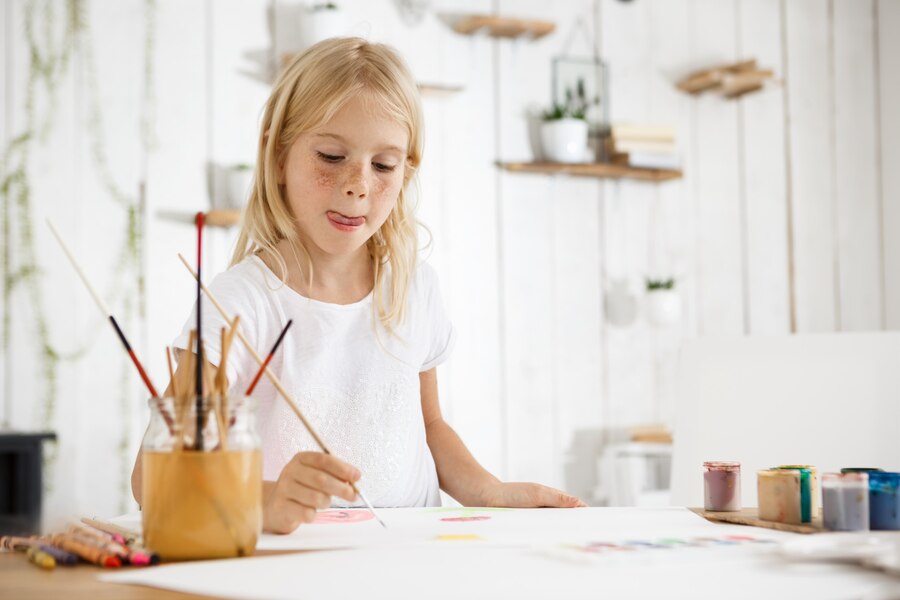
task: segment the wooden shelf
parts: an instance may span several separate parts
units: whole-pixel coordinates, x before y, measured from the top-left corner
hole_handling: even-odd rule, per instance
[[[228,228],[239,224],[241,215],[241,211],[237,209],[213,209],[204,212],[204,222],[206,226]],[[158,211],[157,216],[167,220],[189,224],[195,224],[196,212],[170,211]]]
[[[527,37],[535,40],[554,31],[555,23],[547,21],[510,18],[488,15],[463,15],[455,19],[452,25],[453,30],[463,35],[473,35],[484,32],[491,37],[512,38]]]
[[[681,178],[683,173],[679,170],[645,168],[605,163],[567,163],[531,162],[529,163],[498,163],[502,168],[511,172],[537,173],[544,174],[564,174],[578,176],[619,179],[623,178],[657,182]]]
[[[678,89],[693,95],[708,91],[719,92],[726,98],[732,99],[737,98],[745,94],[761,90],[767,80],[771,80],[775,75],[771,69],[759,69],[755,58],[744,61],[716,66],[691,73],[676,84]]]

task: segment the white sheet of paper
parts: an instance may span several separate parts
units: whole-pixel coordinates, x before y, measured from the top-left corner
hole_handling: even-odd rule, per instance
[[[589,509],[482,511],[419,509],[383,509],[378,512],[389,526],[385,531],[374,521],[303,526],[290,536],[263,536],[259,548],[354,548],[263,557],[184,563],[100,575],[102,581],[139,584],[228,598],[283,599],[363,599],[428,597],[436,599],[497,598],[535,599],[562,598],[706,598],[813,597],[820,599],[859,597],[897,597],[900,582],[885,575],[845,565],[787,562],[767,540],[784,540],[796,534],[711,523],[684,509],[593,508]],[[579,544],[608,541],[721,538],[731,535],[754,537],[758,542],[670,547],[636,547],[628,551],[585,552]],[[442,521],[446,517],[491,516],[486,520]],[[478,536],[479,540],[453,541],[441,536]],[[877,590],[894,589],[880,596]]]
[[[307,524],[288,535],[262,534],[258,541],[257,550],[301,550],[355,548],[386,544],[425,542],[445,536],[476,535],[484,544],[519,545],[619,541],[652,537],[683,537],[715,535],[722,531],[721,526],[713,524],[684,508],[599,508],[553,509],[437,508],[398,508],[378,509],[378,514],[388,527],[383,529],[365,509],[334,509],[320,512],[320,516],[333,516],[333,522]],[[136,531],[141,531],[140,513],[135,513],[112,519],[115,523]],[[343,514],[364,520],[355,522],[336,518]],[[765,535],[776,540],[782,532],[766,531]]]

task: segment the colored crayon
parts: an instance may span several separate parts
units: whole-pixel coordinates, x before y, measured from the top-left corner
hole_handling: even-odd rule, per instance
[[[77,564],[79,560],[78,556],[49,544],[39,543],[37,547],[54,558],[57,564],[60,564],[66,566],[71,566]]]
[[[116,538],[124,540],[120,534],[112,534],[89,527],[72,525],[69,529],[70,533],[87,538],[82,541],[89,542],[107,552],[118,556],[124,561],[136,566],[146,566],[159,563],[159,557],[154,555],[142,548],[116,541]]]
[[[145,556],[149,565],[156,565],[160,563],[161,559],[159,555],[140,545],[136,544],[129,544],[128,547],[133,554],[139,554]]]
[[[56,564],[54,557],[42,550],[35,539],[15,536],[3,536],[0,540],[0,547],[9,550],[18,551],[26,554],[30,562],[46,569],[53,569]]]
[[[57,534],[52,536],[52,543],[66,551],[74,553],[89,562],[105,567],[116,568],[121,566],[121,560],[116,556],[105,552],[95,546],[81,542],[79,538],[65,534]]]
[[[54,557],[35,546],[28,546],[25,553],[31,562],[44,569],[51,569],[55,568],[56,564]]]
[[[129,544],[140,539],[140,535],[134,531],[111,523],[83,517],[81,522],[113,536],[118,543]],[[116,536],[121,537],[121,540],[115,538]]]
[[[128,563],[128,552],[126,548],[109,540],[104,540],[93,537],[89,535],[84,535],[74,531],[69,531],[66,535],[71,537],[71,539],[98,549],[103,553],[118,557],[123,564]]]

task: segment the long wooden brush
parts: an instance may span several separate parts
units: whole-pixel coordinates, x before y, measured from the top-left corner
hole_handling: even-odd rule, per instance
[[[103,315],[107,317],[115,330],[124,348],[138,371],[141,378],[151,395],[155,400],[170,432],[173,431],[174,423],[162,404],[159,400],[159,395],[115,318],[109,308],[101,298],[88,279],[82,268],[56,228],[48,218],[47,224],[82,281],[85,285]]]

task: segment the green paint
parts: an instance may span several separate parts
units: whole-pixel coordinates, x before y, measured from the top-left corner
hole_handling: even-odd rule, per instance
[[[811,522],[812,486],[811,467],[796,465],[785,465],[774,468],[780,470],[794,470],[799,471],[800,475],[801,522],[806,523]]]

